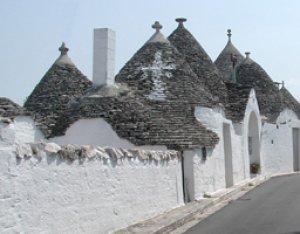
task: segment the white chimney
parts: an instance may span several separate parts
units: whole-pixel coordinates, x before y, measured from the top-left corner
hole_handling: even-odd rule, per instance
[[[96,85],[110,85],[114,84],[114,80],[115,58],[115,32],[110,29],[106,28],[102,28],[98,29],[94,29],[93,64],[93,83]]]

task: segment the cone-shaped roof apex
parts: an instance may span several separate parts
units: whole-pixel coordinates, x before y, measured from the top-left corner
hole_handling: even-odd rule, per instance
[[[51,134],[51,128],[55,125],[56,121],[59,117],[68,107],[69,102],[73,99],[81,96],[86,89],[91,85],[91,81],[87,79],[73,63],[67,54],[68,50],[63,43],[59,49],[61,53],[60,57],[57,59],[40,81],[29,96],[24,105],[27,109],[35,113],[37,117],[36,120],[42,125],[41,129],[47,137]]]
[[[57,60],[56,59],[55,64],[66,64],[70,65],[75,66],[71,59],[70,58],[67,53],[69,50],[66,46],[64,42],[63,41],[61,47],[59,47],[59,50],[61,53]]]
[[[237,66],[244,58],[244,57],[240,52],[233,44],[231,40],[232,35],[231,30],[232,29],[228,29],[227,32],[228,39],[227,43],[225,47],[219,55],[216,60],[215,63],[217,67],[221,73],[225,82],[229,82],[233,81],[233,73],[235,66]]]
[[[156,30],[155,32],[146,43],[146,44],[149,43],[153,43],[157,42],[161,43],[165,43],[169,44],[170,43],[160,31],[161,30],[163,26],[157,21],[155,21],[155,22],[152,26],[152,28]]]
[[[226,88],[223,82],[219,72],[217,68],[209,56],[199,43],[189,31],[184,27],[183,23],[187,19],[180,18],[175,20],[179,23],[178,26],[171,34],[168,38],[169,40],[183,56],[194,72],[198,76],[199,82],[202,82],[202,87],[212,94],[214,98],[222,100],[226,101]]]

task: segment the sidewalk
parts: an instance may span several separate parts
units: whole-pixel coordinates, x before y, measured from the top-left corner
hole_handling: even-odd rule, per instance
[[[210,198],[203,199],[189,203],[181,207],[176,208],[170,211],[157,216],[151,219],[145,221],[114,232],[114,234],[154,234],[177,233],[181,233],[185,230],[198,222],[202,219],[206,217],[210,214],[209,209],[213,208],[214,212],[221,208],[227,204],[232,200],[240,197],[257,186],[266,181],[271,177],[264,176],[258,176],[254,178],[246,181],[241,184],[232,187],[218,192],[212,193]],[[182,229],[182,232],[180,230],[174,231],[177,229]]]

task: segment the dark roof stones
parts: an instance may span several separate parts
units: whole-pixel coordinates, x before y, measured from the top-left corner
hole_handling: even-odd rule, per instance
[[[281,100],[278,87],[276,85],[263,68],[249,57],[250,52],[246,52],[246,58],[237,66],[236,71],[236,75],[237,83],[242,85],[251,87],[255,89],[259,107],[261,115],[267,117],[266,122],[274,122],[278,116],[280,112],[281,108]]]
[[[198,105],[207,106],[213,105],[213,97],[210,92],[205,89],[198,78],[181,54],[168,40],[164,38],[160,32],[160,40],[152,40],[158,33],[157,31],[151,38],[124,66],[116,77],[116,82],[121,83],[125,83],[134,91],[136,96],[142,96],[153,101],[166,101],[181,102]]]
[[[164,145],[171,149],[188,149],[203,146],[209,148],[213,148],[219,141],[217,134],[207,129],[201,123],[197,121],[194,115],[194,105],[200,105],[210,107],[212,104],[212,95],[202,87],[197,76],[190,67],[177,50],[160,32],[161,27],[157,21],[154,25],[155,33],[137,52],[124,66],[116,77],[116,87],[127,87],[121,92],[117,92],[113,95],[99,95],[99,92],[103,94],[104,92],[100,90],[88,93],[87,95],[82,97],[69,113],[65,113],[59,120],[52,133],[52,136],[63,135],[69,126],[77,120],[81,118],[103,118],[108,122],[120,137],[128,140],[136,145]]]
[[[233,44],[231,40],[231,35],[232,37],[231,31],[229,28],[227,31],[228,41],[225,47],[219,55],[215,61],[215,64],[221,73],[223,78],[225,82],[235,82],[234,69],[242,60],[243,62],[244,57],[240,52]]]
[[[83,94],[92,84],[77,68],[70,59],[67,54],[68,48],[67,49],[63,43],[59,49],[62,53],[37,85],[26,101],[24,106],[35,114],[35,118],[44,134],[47,136],[51,135],[51,128],[55,125],[56,121],[60,116],[63,113],[69,108],[70,101],[83,95]]]
[[[298,117],[299,119],[300,117],[300,105],[299,103],[287,89],[283,85],[280,90],[281,100],[282,105],[281,106],[281,111],[282,111],[286,108],[293,110]]]
[[[24,108],[7,98],[4,97],[0,97],[0,117],[8,118],[12,119],[18,116],[29,116],[32,114]]]
[[[198,81],[200,85],[213,95],[215,102],[222,103],[226,102],[227,93],[225,85],[222,80],[221,75],[209,56],[202,47],[199,43],[189,31],[184,27],[183,23],[187,20],[183,18],[179,18],[175,20],[178,22],[178,26],[171,34],[168,38],[172,44],[183,56],[193,71],[197,76],[199,81]]]
[[[138,98],[129,94],[116,95],[118,96],[102,97],[93,95],[82,98],[80,102],[73,108],[71,112],[61,117],[53,131],[54,136],[63,135],[71,124],[80,119],[99,118],[103,118],[106,122],[110,124],[119,137],[126,139],[137,146],[146,145],[164,145],[169,149],[174,149],[178,150],[189,149],[201,146],[212,148],[219,140],[218,135],[207,129],[195,119],[192,106],[182,104],[177,104],[173,102],[150,101],[145,98]]]
[[[238,84],[236,83],[226,83],[226,85],[228,93],[228,100],[225,106],[225,112],[226,118],[231,119],[234,123],[238,123],[243,121],[247,104],[249,99],[249,95],[252,88],[253,87]]]

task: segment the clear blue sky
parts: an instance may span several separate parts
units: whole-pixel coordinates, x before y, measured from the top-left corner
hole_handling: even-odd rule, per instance
[[[5,96],[21,104],[50,67],[59,55],[58,48],[63,40],[70,49],[69,55],[75,64],[88,78],[92,79],[92,41],[94,28],[108,27],[116,31],[116,73],[149,38],[154,32],[150,25],[157,19],[163,26],[162,33],[167,37],[178,25],[173,19],[183,16],[189,20],[184,24],[196,38],[214,61],[227,42],[226,29],[231,28],[233,33],[232,40],[235,45],[241,52],[250,51],[252,59],[259,63],[275,81],[285,81],[287,87],[296,98],[300,100],[300,4],[299,0],[212,0],[208,1],[192,0],[85,0],[0,0],[0,26],[1,30],[0,43],[0,77],[1,81],[0,96]]]

